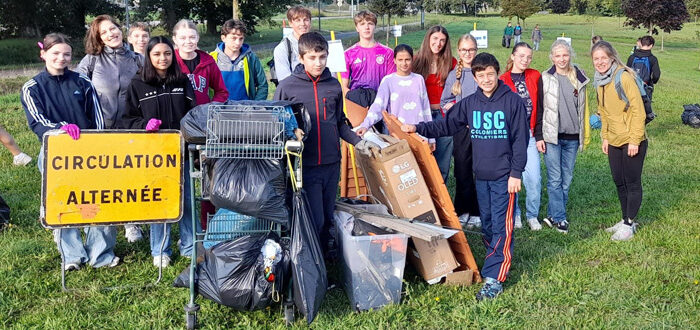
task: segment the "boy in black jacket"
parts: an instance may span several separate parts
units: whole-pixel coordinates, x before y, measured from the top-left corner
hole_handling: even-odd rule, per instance
[[[323,248],[326,251],[328,236],[328,228],[333,216],[340,171],[340,138],[354,145],[362,139],[348,125],[342,109],[343,96],[341,86],[337,79],[332,76],[326,65],[328,54],[328,43],[318,32],[310,32],[302,35],[299,40],[299,54],[300,64],[293,70],[293,74],[281,81],[274,95],[274,100],[286,100],[303,103],[310,114],[312,127],[306,140],[302,156],[303,184],[309,202],[313,220]]]
[[[521,175],[525,168],[529,129],[527,121],[527,112],[523,100],[498,78],[499,64],[493,54],[481,53],[474,58],[472,65],[472,72],[479,87],[475,93],[461,100],[449,111],[444,119],[412,125],[403,125],[402,130],[406,132],[416,132],[423,136],[431,138],[452,135],[468,125],[472,141],[473,151],[473,170],[476,177],[476,188],[482,223],[482,230],[486,247],[486,258],[481,272],[485,279],[483,287],[477,295],[478,300],[494,298],[503,291],[502,283],[506,280],[512,260],[513,230],[514,223],[513,218],[515,195],[521,188]]]
[[[660,75],[660,69],[657,58],[653,55],[651,51],[654,46],[655,42],[654,38],[649,35],[639,38],[638,43],[639,47],[628,57],[627,66],[634,69],[639,77],[645,82],[646,92],[650,99],[652,98],[653,86],[659,81]]]

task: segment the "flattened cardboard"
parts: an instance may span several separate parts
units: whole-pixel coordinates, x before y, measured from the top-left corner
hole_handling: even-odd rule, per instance
[[[412,244],[409,249],[408,258],[411,263],[426,281],[430,284],[438,283],[444,277],[450,273],[459,266],[451,250],[447,239],[442,239],[431,241],[427,241],[411,237]]]
[[[473,272],[468,269],[466,270],[453,272],[446,275],[444,283],[445,285],[456,286],[468,286],[472,284]]]

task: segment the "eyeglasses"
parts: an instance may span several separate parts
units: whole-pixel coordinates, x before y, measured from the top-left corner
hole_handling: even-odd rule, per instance
[[[477,49],[476,48],[472,48],[468,49],[461,48],[457,50],[459,51],[458,52],[463,54],[466,53],[476,53],[477,51]]]

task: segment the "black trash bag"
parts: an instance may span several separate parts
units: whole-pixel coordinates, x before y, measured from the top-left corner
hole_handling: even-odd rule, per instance
[[[285,173],[279,160],[259,159],[218,159],[212,167],[210,185],[210,200],[214,206],[257,218],[270,220],[281,224],[287,227],[289,214],[285,202],[286,187],[285,182]]]
[[[206,140],[207,120],[209,104],[202,104],[188,111],[186,115],[180,120],[180,130],[186,142],[194,144],[205,144]]]
[[[688,105],[684,105],[684,111],[681,115],[682,122],[685,124],[690,126],[694,128],[700,128],[700,104],[690,104]]]
[[[318,312],[327,290],[327,273],[318,235],[315,229],[308,206],[308,201],[303,191],[293,193],[293,209],[291,233],[292,237],[290,255],[292,270],[292,278],[294,302],[297,308],[306,318],[308,325],[312,323]]]
[[[2,230],[8,223],[9,225],[10,217],[10,209],[9,205],[5,202],[3,198],[0,196],[0,230]]]
[[[273,301],[273,291],[280,292],[284,285],[284,280],[288,263],[285,259],[289,256],[282,252],[282,259],[273,267],[272,272],[275,276],[273,282],[268,282],[265,277],[265,272],[261,250],[265,240],[270,239],[279,242],[277,235],[272,232],[268,234],[245,236],[218,244],[211,249],[205,250],[204,259],[197,266],[195,273],[195,290],[204,297],[220,304],[242,311],[249,311],[261,309],[271,305]],[[173,286],[188,288],[190,268],[188,266],[175,280]]]

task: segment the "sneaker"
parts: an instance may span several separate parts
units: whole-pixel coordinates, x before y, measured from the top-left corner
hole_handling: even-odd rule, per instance
[[[21,152],[21,153],[13,157],[13,165],[18,166],[25,166],[33,160],[30,156],[23,152]]]
[[[80,269],[80,264],[78,263],[68,263],[64,265],[64,270],[67,271],[71,271],[75,270],[76,271]]]
[[[467,224],[470,218],[469,213],[465,213],[459,216],[459,222],[463,225]]]
[[[614,241],[627,241],[633,238],[634,237],[635,229],[634,225],[627,225],[623,223],[619,229],[611,236],[611,240]]]
[[[568,233],[568,229],[569,225],[567,220],[563,220],[555,224],[554,225],[557,231],[558,231],[565,234]]]
[[[620,220],[619,222],[612,226],[605,229],[606,232],[610,233],[614,233],[621,229],[624,224],[624,220]]]
[[[479,301],[486,299],[492,299],[496,298],[499,294],[503,292],[502,283],[492,278],[486,277],[484,283],[481,289],[476,295],[476,299]]]
[[[161,256],[157,256],[153,257],[153,265],[156,267],[160,267],[165,268],[169,266],[171,261],[170,257],[167,255],[159,255]]]
[[[469,229],[476,228],[480,228],[481,226],[481,221],[480,216],[470,216],[468,221],[467,224],[467,228]]]
[[[120,258],[116,256],[115,256],[112,261],[108,266],[108,267],[112,268],[117,266],[119,264]]]
[[[521,229],[523,227],[521,217],[520,215],[516,215],[514,219],[514,228],[517,229]]]
[[[548,227],[553,228],[555,224],[552,218],[550,217],[546,217],[544,218],[543,219],[543,223],[547,225]]]
[[[542,227],[540,223],[537,218],[529,218],[527,221],[529,226],[532,231],[537,231],[542,229]]]
[[[127,239],[128,243],[133,243],[143,239],[143,233],[141,228],[137,225],[125,225],[125,236]]]

